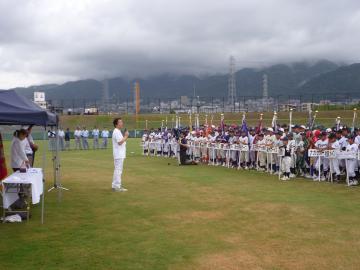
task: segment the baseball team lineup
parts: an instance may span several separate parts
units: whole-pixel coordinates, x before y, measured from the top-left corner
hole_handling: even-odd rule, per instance
[[[289,124],[278,124],[276,111],[273,117],[271,126],[265,127],[262,120],[262,114],[260,114],[259,124],[255,127],[249,127],[246,123],[246,113],[243,114],[241,125],[232,124],[226,126],[224,117],[222,113],[220,125],[215,125],[207,122],[207,116],[203,125],[199,125],[199,115],[195,115],[195,125],[181,126],[180,117],[176,116],[176,123],[172,129],[162,125],[159,129],[145,130],[141,144],[143,155],[177,158],[179,165],[192,165],[203,164],[211,166],[221,166],[232,169],[243,170],[254,170],[278,175],[279,179],[285,181],[302,177],[314,181],[324,181],[334,183],[344,183],[348,186],[357,186],[359,181],[360,154],[359,150],[360,140],[360,129],[355,128],[355,123],[357,115],[354,109],[353,127],[349,127],[341,124],[340,117],[336,118],[333,127],[314,126],[317,111],[306,125],[291,124],[291,111]]]

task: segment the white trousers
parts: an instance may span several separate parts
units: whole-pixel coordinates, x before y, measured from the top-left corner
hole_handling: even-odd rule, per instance
[[[291,158],[292,157],[286,156],[282,158],[281,171],[284,173],[290,173],[291,164],[292,162]]]
[[[355,169],[357,165],[357,160],[355,159],[348,159],[347,162],[347,167],[348,173],[350,177],[354,177],[356,176]]]
[[[323,165],[323,169],[324,171],[328,171],[329,167],[329,159],[322,157],[317,157],[315,164],[315,169],[318,170],[319,168],[319,163],[321,160],[321,165]]]
[[[121,188],[121,178],[123,170],[124,158],[120,158],[122,159],[114,159],[114,171],[112,184],[112,188]]]
[[[340,171],[339,160],[335,158],[333,159],[329,159],[330,169],[331,167],[332,172],[336,174],[336,175],[340,175]]]
[[[245,163],[249,162],[249,155],[247,151],[240,151],[240,155],[239,157],[240,163],[247,162]]]

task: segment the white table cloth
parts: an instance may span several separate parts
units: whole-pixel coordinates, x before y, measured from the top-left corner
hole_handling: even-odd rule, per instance
[[[3,207],[6,209],[18,199],[19,197],[17,193],[6,192],[5,185],[10,184],[31,184],[32,204],[36,204],[40,202],[40,198],[43,192],[43,174],[41,168],[31,168],[25,173],[15,172],[6,178],[2,181],[3,189]]]

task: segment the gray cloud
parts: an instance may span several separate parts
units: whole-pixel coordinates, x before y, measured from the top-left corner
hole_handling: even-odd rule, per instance
[[[360,2],[356,0],[335,1],[331,0],[310,1],[306,0],[225,0],[221,1],[189,0],[151,0],[132,1],[128,0],[79,0],[75,1],[35,0],[0,0],[0,88],[87,78],[101,78],[115,76],[146,76],[165,72],[176,73],[207,73],[226,72],[229,54],[236,57],[238,67],[266,65],[273,63],[323,59],[338,61],[353,62],[360,60],[359,46],[360,42],[357,32],[360,27]]]

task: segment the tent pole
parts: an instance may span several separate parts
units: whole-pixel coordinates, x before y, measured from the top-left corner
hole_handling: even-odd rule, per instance
[[[42,164],[43,182],[43,189],[42,200],[41,217],[41,224],[44,224],[44,209],[45,191],[45,177],[46,159],[46,146],[44,146],[44,142],[46,145],[46,126],[44,126],[43,145],[43,149]]]
[[[60,171],[59,152],[59,138],[58,134],[59,130],[58,125],[56,127],[56,141],[55,152],[55,156],[54,158],[56,162],[55,178],[55,182],[57,187],[61,187],[61,182],[59,178],[60,176]],[[62,196],[62,188],[58,188],[58,202],[61,202]]]

